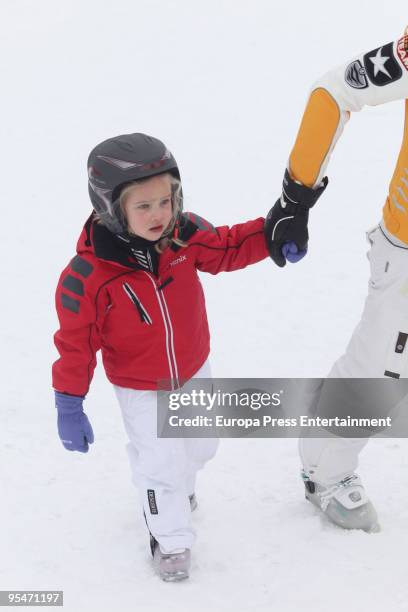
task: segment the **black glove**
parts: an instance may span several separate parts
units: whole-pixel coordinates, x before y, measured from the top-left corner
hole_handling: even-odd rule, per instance
[[[308,223],[309,209],[316,203],[328,184],[328,178],[324,177],[318,188],[314,189],[297,182],[290,177],[287,169],[284,176],[282,196],[268,213],[264,227],[266,243],[270,256],[279,267],[285,267],[287,253],[296,253],[296,257],[287,257],[291,261],[297,261],[306,255],[309,237],[307,225]],[[284,248],[284,244],[289,244],[289,248]]]

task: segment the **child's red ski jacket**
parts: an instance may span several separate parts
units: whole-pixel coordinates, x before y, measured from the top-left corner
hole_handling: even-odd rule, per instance
[[[90,216],[77,243],[77,254],[61,274],[56,293],[56,305],[60,326],[54,338],[60,357],[53,365],[53,387],[60,392],[81,396],[87,395],[96,363],[96,353],[100,348],[107,377],[113,384],[134,389],[158,389],[158,381],[172,380],[172,388],[189,379],[198,371],[208,357],[210,346],[210,339],[203,291],[197,271],[216,273],[237,270],[262,260],[268,256],[263,231],[264,219],[260,218],[230,227],[224,226],[215,228],[197,215],[188,212],[182,216],[179,236],[188,246],[182,247],[172,244],[160,256],[152,249],[137,248],[111,233]]]

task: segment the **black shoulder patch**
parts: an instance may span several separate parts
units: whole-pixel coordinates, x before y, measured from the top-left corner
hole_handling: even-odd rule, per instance
[[[391,42],[364,55],[364,64],[367,75],[369,79],[374,85],[381,86],[385,86],[400,79],[403,73],[401,65],[395,56],[393,50],[394,43]]]
[[[62,283],[62,286],[74,293],[80,296],[84,296],[84,289],[83,282],[79,279],[71,275],[67,275],[64,279]]]
[[[87,278],[91,274],[93,270],[93,266],[87,261],[78,255],[72,259],[70,266],[72,270],[77,273],[81,275],[82,277]]]
[[[77,314],[79,313],[80,308],[80,304],[79,300],[77,300],[67,295],[68,294],[61,293],[61,302],[63,307]]]
[[[198,215],[190,212],[185,212],[180,215],[179,229],[179,233],[178,237],[183,241],[188,241],[197,231],[202,230],[206,230],[217,234],[216,228],[210,223]],[[170,247],[172,251],[177,252],[182,248],[175,243],[172,243]]]
[[[205,230],[210,231],[214,233],[216,233],[215,227],[209,222],[195,213],[188,212],[186,214],[191,221],[196,225],[199,230]]]

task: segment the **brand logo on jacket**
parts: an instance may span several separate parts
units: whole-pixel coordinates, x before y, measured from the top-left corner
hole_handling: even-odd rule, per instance
[[[181,255],[181,256],[171,262],[170,265],[172,267],[181,263],[187,260],[187,255]]]
[[[400,59],[405,68],[408,70],[408,36],[404,36],[398,41],[397,46],[397,52]]]
[[[400,65],[393,53],[393,47],[394,43],[388,43],[388,44],[378,48],[364,55],[364,64],[367,75],[369,79],[374,85],[381,86],[385,86],[400,79],[403,73]]]
[[[352,87],[358,89],[363,89],[368,87],[369,85],[367,78],[365,69],[359,60],[356,60],[349,64],[347,68],[346,67],[345,78],[346,82]]]

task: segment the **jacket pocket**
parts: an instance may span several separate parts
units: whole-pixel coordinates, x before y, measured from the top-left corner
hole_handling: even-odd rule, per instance
[[[141,302],[136,293],[128,283],[124,283],[122,286],[125,292],[135,307],[139,314],[142,323],[147,323],[145,324],[152,325],[152,320],[148,312]]]

